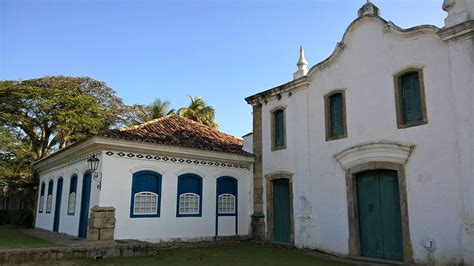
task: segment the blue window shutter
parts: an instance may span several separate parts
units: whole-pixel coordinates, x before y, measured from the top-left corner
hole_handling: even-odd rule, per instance
[[[237,196],[237,180],[234,178],[225,176],[223,177],[219,177],[217,180],[217,195],[226,194],[231,194],[235,196]]]
[[[278,148],[279,147],[284,147],[285,143],[285,138],[284,133],[285,135],[284,114],[284,110],[279,110],[274,113],[274,140],[275,141],[274,146]]]
[[[75,192],[76,194],[77,190],[77,176],[73,176],[71,179],[70,188],[69,194],[73,192]]]
[[[160,217],[161,203],[161,197],[162,199],[161,190],[161,186],[162,176],[156,172],[150,171],[142,171],[133,174],[132,179],[131,198],[130,213],[130,217],[138,218],[139,217],[143,218],[146,217]],[[152,192],[158,194],[157,213],[152,215],[148,214],[141,214],[137,215],[133,214],[134,202],[134,198],[135,194],[141,192]]]
[[[336,137],[344,135],[344,115],[343,102],[343,98],[341,93],[340,93],[330,96],[330,121],[331,127],[330,129],[331,137]]]
[[[45,190],[45,182],[42,182],[41,189],[41,196],[44,196]]]
[[[53,192],[53,187],[54,181],[52,180],[50,180],[48,186],[48,195],[51,195]]]
[[[423,117],[421,101],[421,97],[419,76],[419,72],[414,72],[403,75],[400,79],[400,92],[402,107],[403,116],[403,120],[404,124],[407,124],[422,121]]]
[[[198,216],[198,217],[202,216],[202,179],[200,176],[193,174],[183,174],[178,177],[178,185],[177,202],[176,211],[177,217],[187,217]],[[199,214],[179,214],[179,196],[185,193],[194,193],[200,196],[199,208]]]

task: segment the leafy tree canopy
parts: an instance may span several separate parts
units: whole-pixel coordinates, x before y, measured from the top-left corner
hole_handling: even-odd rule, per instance
[[[105,128],[118,126],[126,124],[127,107],[123,104],[122,100],[116,96],[114,91],[104,83],[87,77],[72,77],[60,76],[46,77],[22,81],[0,81],[0,126],[9,128],[15,132],[21,132],[26,136],[36,159],[43,158],[52,150],[59,149],[74,141]]]
[[[215,111],[213,107],[206,104],[202,97],[196,97],[188,96],[190,99],[190,103],[188,107],[178,109],[178,113],[179,115],[190,119],[205,125],[211,127],[217,128],[218,126],[214,119],[215,119]]]

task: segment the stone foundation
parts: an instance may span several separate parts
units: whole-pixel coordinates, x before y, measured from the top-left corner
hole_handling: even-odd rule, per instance
[[[116,219],[115,218],[115,207],[102,207],[94,206],[91,210],[89,222],[88,235],[88,240],[95,241],[107,241],[114,240],[114,232]]]
[[[56,247],[34,248],[24,248],[6,249],[0,250],[0,265],[9,264],[15,264],[40,260],[56,260],[76,258],[100,258],[121,257],[148,256],[157,255],[159,251],[173,248],[186,247],[203,247],[238,243],[242,241],[248,240],[248,236],[223,236],[217,237],[199,238],[201,242],[179,242],[183,239],[171,239],[170,241],[159,243],[153,243],[131,240],[124,240],[104,242],[91,242],[93,243],[78,246]]]

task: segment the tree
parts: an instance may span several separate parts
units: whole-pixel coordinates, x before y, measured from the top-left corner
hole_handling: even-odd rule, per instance
[[[151,119],[155,119],[167,116],[175,113],[175,109],[171,108],[170,110],[170,102],[168,101],[162,101],[162,100],[158,98],[153,103],[148,106],[148,108],[150,112],[150,117]]]
[[[8,202],[8,205],[2,206],[7,209],[12,206],[17,209],[34,209],[35,195],[34,191],[38,180],[31,173],[30,164],[35,157],[31,150],[31,146],[27,138],[26,138],[19,132],[15,132],[8,128],[0,125],[0,204],[4,204]],[[6,196],[11,200],[4,201]]]
[[[70,143],[83,138],[104,128],[115,127],[126,124],[126,108],[121,99],[116,96],[114,91],[104,83],[87,77],[74,77],[56,76],[22,81],[0,81],[0,125],[8,128],[13,132],[20,132],[27,138],[36,159],[44,158],[50,151],[63,148]]]
[[[218,126],[214,119],[215,119],[215,111],[213,107],[206,104],[202,97],[196,97],[188,96],[190,99],[190,103],[188,107],[178,109],[178,113],[179,115],[190,119],[207,126],[217,128]]]

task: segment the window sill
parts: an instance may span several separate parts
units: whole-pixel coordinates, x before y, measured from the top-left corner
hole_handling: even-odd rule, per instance
[[[335,140],[339,140],[346,139],[347,137],[347,135],[342,135],[340,136],[326,137],[326,142]]]
[[[179,214],[175,217],[179,218],[182,217],[202,217],[202,215],[200,214]]]
[[[284,150],[288,147],[285,146],[287,145],[280,147],[272,147],[271,149],[272,153],[274,151]]]
[[[428,124],[428,121],[427,120],[424,120],[420,121],[407,124],[399,124],[397,125],[398,129],[402,129],[414,127],[423,125]]]
[[[142,215],[139,214],[135,215],[131,215],[130,218],[160,218],[160,215],[158,214],[146,215]]]
[[[219,213],[216,215],[221,216],[236,216],[236,213]]]

